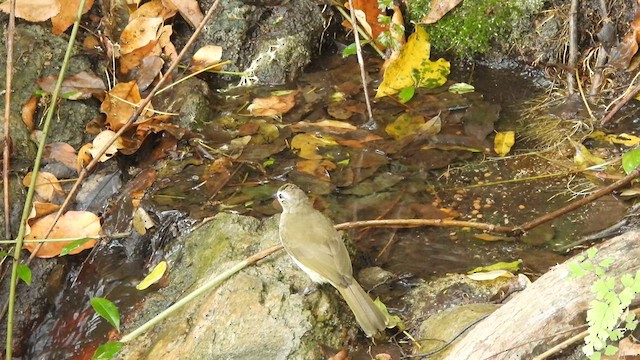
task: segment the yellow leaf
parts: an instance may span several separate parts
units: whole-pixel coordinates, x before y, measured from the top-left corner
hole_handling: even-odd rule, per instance
[[[478,281],[488,281],[496,279],[500,277],[504,277],[509,278],[514,276],[513,274],[505,270],[493,270],[491,271],[474,273],[466,276],[473,280]]]
[[[392,95],[407,87],[413,86],[418,87],[434,88],[442,85],[445,83],[450,72],[450,63],[444,59],[440,59],[434,62],[429,59],[430,55],[430,46],[429,37],[426,31],[421,26],[416,26],[416,32],[409,37],[407,42],[400,51],[398,58],[391,62],[384,72],[383,81],[377,91],[376,98]]]
[[[574,157],[574,162],[578,169],[585,169],[594,165],[599,165],[605,163],[605,160],[594,155],[590,153],[588,149],[583,145],[579,143],[574,142],[574,146],[576,150]]]
[[[323,157],[318,152],[318,147],[331,146],[339,145],[332,138],[325,136],[303,133],[302,134],[298,134],[292,139],[291,144],[291,148],[299,150],[297,154],[300,158],[313,160],[314,159],[322,159]]]
[[[150,286],[157,282],[162,278],[165,273],[167,269],[167,261],[162,261],[157,264],[154,268],[136,287],[137,290],[142,290],[146,289]]]
[[[500,157],[504,157],[508,154],[515,142],[515,135],[514,131],[506,131],[504,132],[498,132],[495,137],[494,142],[494,150]]]

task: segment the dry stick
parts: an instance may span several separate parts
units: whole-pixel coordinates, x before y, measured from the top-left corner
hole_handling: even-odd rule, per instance
[[[572,0],[571,3],[569,18],[569,53],[568,64],[567,64],[570,69],[576,68],[576,65],[578,57],[578,43],[577,24],[578,0]],[[569,94],[573,94],[575,89],[575,79],[572,71],[567,71],[566,80]]]
[[[519,236],[531,229],[542,224],[574,210],[614,191],[628,184],[640,176],[640,169],[637,168],[623,178],[579,200],[573,202],[564,207],[550,213],[548,213],[538,218],[514,228],[510,233],[513,236]]]
[[[600,39],[600,45],[597,56],[595,66],[595,72],[589,93],[590,101],[596,101],[595,97],[598,93],[602,84],[603,80],[603,75],[604,67],[606,63],[608,58],[608,54],[605,48],[604,39]],[[609,13],[608,6],[606,0],[599,0],[599,9],[600,15],[602,19],[601,22],[603,25],[601,33],[605,27],[612,22],[611,18],[609,17]]]
[[[600,125],[603,126],[610,121],[617,112],[640,92],[640,84],[639,84],[632,90],[621,100],[617,103],[614,107],[601,121]]]
[[[205,16],[173,63],[171,64],[169,68],[144,100],[139,105],[133,114],[120,130],[112,137],[94,157],[92,161],[81,171],[77,179],[62,205],[56,214],[44,237],[48,237],[51,232],[64,211],[68,207],[79,188],[82,182],[99,162],[99,160],[102,156],[110,147],[135,121],[145,109],[153,97],[161,88],[164,83],[171,75],[178,65],[180,60],[184,57],[189,49],[193,44],[199,34],[218,8],[221,0],[216,0],[209,9]],[[39,248],[38,246],[31,255],[29,261],[33,259]]]
[[[336,230],[344,230],[369,226],[394,227],[419,226],[455,227],[468,227],[488,231],[503,233],[509,233],[513,231],[513,228],[490,224],[466,221],[454,220],[432,219],[391,219],[387,220],[368,220],[343,223],[335,225]]]
[[[355,8],[353,2],[353,0],[349,0],[351,23],[354,30],[354,35],[356,47],[356,53],[360,69],[361,80],[363,85],[364,95],[368,113],[368,118],[367,127],[371,128],[375,128],[375,124],[368,92],[368,89],[366,79],[366,74],[360,41],[359,34],[357,30],[358,26],[357,20],[355,14]]]
[[[10,0],[10,15],[7,33],[6,79],[5,94],[4,132],[3,163],[3,180],[4,202],[5,224],[5,238],[11,238],[9,186],[9,175],[11,146],[10,125],[12,83],[13,71],[13,49],[15,30],[15,6],[16,0]]]

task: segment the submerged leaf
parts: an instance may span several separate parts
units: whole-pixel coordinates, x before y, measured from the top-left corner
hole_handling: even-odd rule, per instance
[[[112,302],[107,299],[103,298],[96,297],[91,299],[90,303],[93,308],[97,313],[111,324],[115,328],[120,332],[120,316],[117,308]]]
[[[163,277],[166,272],[167,268],[167,261],[160,261],[154,268],[136,287],[137,290],[144,290],[157,282]]]
[[[500,157],[504,157],[508,154],[515,142],[515,131],[506,131],[504,132],[498,132],[495,137],[494,142],[494,150]]]

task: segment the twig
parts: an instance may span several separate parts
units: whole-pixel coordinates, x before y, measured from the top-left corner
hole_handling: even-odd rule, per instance
[[[368,92],[368,88],[366,78],[366,74],[363,57],[362,56],[362,50],[360,42],[359,33],[357,30],[358,26],[357,20],[355,14],[356,10],[354,6],[353,0],[349,0],[351,24],[354,30],[353,34],[355,39],[356,49],[356,53],[360,70],[361,79],[363,87],[364,95],[368,113],[368,118],[367,127],[370,129],[375,129],[376,125],[374,121],[370,100]]]
[[[624,96],[611,110],[601,121],[600,125],[603,126],[610,121],[617,112],[640,92],[640,84],[639,84]]]
[[[525,232],[542,224],[574,210],[616,190],[630,183],[636,178],[640,177],[640,169],[637,168],[623,178],[579,200],[573,202],[564,207],[533,220],[513,229],[513,230],[510,234],[513,236],[520,236]]]
[[[16,0],[10,0],[10,13],[9,22],[7,30],[7,39],[6,74],[5,97],[4,130],[3,163],[3,190],[4,194],[5,234],[5,238],[11,238],[10,212],[9,183],[9,175],[11,147],[10,125],[11,103],[13,68],[13,48],[15,32],[15,6]]]
[[[576,67],[578,56],[578,49],[577,18],[578,8],[579,4],[579,0],[572,0],[570,9],[569,18],[569,56],[567,66],[572,69]],[[567,83],[567,87],[569,94],[573,94],[575,90],[575,79],[573,74],[571,71],[567,71],[566,78]]]
[[[468,227],[487,231],[491,231],[501,233],[509,233],[513,231],[513,228],[490,224],[467,221],[435,219],[389,219],[385,220],[371,220],[348,222],[335,225],[336,230],[344,230],[369,226],[391,227],[424,226],[451,227]]]

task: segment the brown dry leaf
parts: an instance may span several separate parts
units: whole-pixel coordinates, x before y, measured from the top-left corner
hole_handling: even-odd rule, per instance
[[[147,168],[142,171],[133,179],[128,183],[126,189],[132,201],[134,208],[138,207],[144,195],[147,190],[154,182],[157,176],[156,170],[152,168]]]
[[[102,79],[91,72],[84,71],[65,78],[62,83],[60,93],[62,97],[70,100],[87,99],[94,96],[99,99],[103,99],[106,89],[106,85]],[[49,93],[53,93],[58,78],[57,74],[38,79],[37,82],[41,89]]]
[[[31,231],[30,225],[33,220],[37,219],[52,213],[58,210],[61,206],[54,204],[50,203],[46,203],[35,201],[34,200],[30,214],[27,220],[26,228],[25,232],[25,236],[29,235]]]
[[[85,166],[91,161],[92,157],[90,151],[93,147],[92,143],[87,143],[80,148],[78,152],[77,161],[77,167],[76,169],[79,174]]]
[[[173,17],[177,13],[176,9],[169,8],[165,6],[161,0],[153,0],[144,4],[138,8],[130,15],[129,20],[130,21],[140,17],[145,17],[150,18],[159,17],[165,20]]]
[[[142,60],[139,67],[135,73],[135,79],[140,91],[144,91],[152,84],[154,80],[160,73],[164,64],[164,62],[160,56],[152,55],[144,58]]]
[[[299,160],[296,164],[296,169],[300,171],[311,175],[324,181],[330,181],[331,178],[329,172],[336,169],[336,165],[332,162],[328,160],[323,159],[319,160]]]
[[[34,117],[37,107],[38,102],[38,98],[32,95],[23,106],[21,111],[22,119],[25,124],[29,130],[29,131],[33,131],[35,128]]]
[[[183,18],[194,28],[198,26],[202,21],[204,17],[198,5],[198,0],[163,0],[163,3],[169,7],[176,8],[180,13]]]
[[[48,172],[39,172],[37,176],[35,192],[40,199],[40,201],[48,202],[52,201],[55,196],[58,195],[65,194],[61,187],[59,181],[56,176]],[[26,188],[30,185],[31,181],[32,173],[28,172],[23,180],[23,184]]]
[[[285,114],[295,106],[295,98],[299,91],[292,91],[291,93],[284,95],[276,95],[265,98],[255,98],[252,103],[247,108],[252,115],[261,116],[277,116]]]
[[[106,98],[103,102],[100,109],[102,113],[106,114],[106,123],[112,130],[117,131],[125,124],[133,114],[135,109],[133,104],[138,104],[142,100],[135,80],[127,83],[119,83],[112,89],[108,93]],[[127,102],[120,100],[122,99],[126,100]]]
[[[315,131],[319,128],[326,129],[332,133],[339,134],[351,132],[357,130],[357,127],[349,123],[341,121],[328,119],[315,122],[301,121],[297,123],[290,125],[290,129],[294,132],[300,132]]]
[[[368,0],[354,0],[353,3],[355,9],[360,10],[364,13],[365,19],[358,17],[358,22],[365,28],[371,28],[366,30],[374,41],[383,32],[387,30],[387,26],[378,22],[379,15],[386,15],[378,8],[378,4],[376,1]],[[344,21],[342,25],[350,29],[353,28],[348,21]],[[349,3],[344,3],[345,8],[350,9]],[[356,15],[358,15],[359,11],[355,11]]]
[[[609,64],[619,69],[628,69],[632,59],[638,50],[638,45],[640,42],[640,14],[637,14],[635,19],[629,24],[630,31],[619,44],[611,49]]]
[[[61,9],[61,5],[59,0],[16,0],[15,11],[15,16],[30,22],[43,22],[57,15]],[[9,1],[4,1],[0,6],[0,11],[8,14],[10,11],[10,5]]]
[[[97,215],[84,211],[69,211],[61,216],[59,220],[54,227],[48,239],[96,237],[101,235],[102,231],[100,220]],[[29,240],[34,239],[42,239],[53,221],[55,214],[48,215],[36,220],[31,225],[31,232],[24,238]],[[42,258],[49,258],[59,255],[61,250],[73,241],[56,242],[44,243],[38,252],[36,256]],[[70,254],[76,254],[86,249],[92,248],[96,244],[96,240],[89,240],[84,244],[70,252]],[[25,243],[24,248],[31,252],[35,250],[37,243]]]
[[[164,54],[164,58],[171,62],[177,60],[178,54],[176,48],[171,40],[171,36],[173,32],[173,29],[171,25],[165,25],[160,31],[159,38],[158,42],[156,46],[158,49],[158,53],[154,55]]]
[[[298,150],[297,155],[302,158],[311,160],[324,158],[318,152],[319,147],[338,145],[332,138],[320,135],[310,134],[302,133],[304,134],[298,134],[294,136],[291,142],[291,148],[297,150]]]
[[[157,40],[163,21],[163,17],[139,17],[129,22],[123,31],[120,38],[121,49],[120,50],[122,54],[127,54],[137,49],[147,46],[148,44]]]
[[[433,24],[439,20],[447,13],[460,3],[463,1],[461,0],[432,0],[431,3],[430,12],[419,22],[425,24]]]
[[[149,56],[153,56],[153,54],[158,42],[157,40],[153,40],[145,46],[136,49],[126,54],[122,55],[119,62],[120,66],[120,74],[127,74],[133,69],[139,66],[143,59]]]
[[[46,159],[51,159],[59,162],[71,169],[76,169],[77,164],[78,160],[75,150],[72,146],[66,143],[62,142],[57,142],[46,145],[44,157]]]
[[[193,56],[191,60],[191,64],[189,67],[189,71],[195,72],[216,64],[220,63],[222,58],[222,47],[217,45],[207,45],[197,50]],[[214,67],[210,70],[220,70],[222,67]]]
[[[513,238],[504,236],[500,236],[483,233],[479,233],[481,234],[474,234],[473,236],[478,239],[489,242],[500,241],[508,241],[513,240]]]
[[[61,8],[59,14],[51,19],[52,23],[52,33],[57,36],[64,32],[66,29],[74,23],[78,10],[80,4],[80,0],[59,0],[61,4]],[[93,0],[86,0],[84,6],[83,10],[83,14],[87,13],[92,6],[94,2]]]
[[[92,147],[88,151],[94,159],[104,146],[114,137],[116,133],[110,130],[105,130],[98,134],[92,143]],[[114,143],[110,145],[107,151],[101,156],[99,161],[102,162],[106,161],[118,152],[118,150],[125,147],[122,142],[122,138],[118,138]]]

